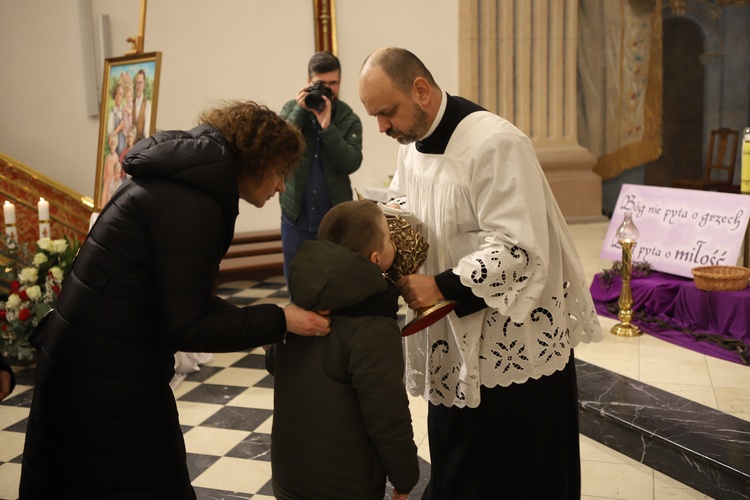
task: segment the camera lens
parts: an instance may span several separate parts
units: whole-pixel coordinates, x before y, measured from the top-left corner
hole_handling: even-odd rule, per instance
[[[304,101],[306,106],[310,109],[313,110],[313,109],[319,112],[325,108],[325,102],[322,98],[320,92],[314,90],[309,92]]]
[[[308,87],[308,93],[304,100],[305,104],[309,109],[321,112],[325,109],[325,101],[322,96],[326,96],[330,101],[332,98],[332,92],[322,81],[316,81],[313,86]]]

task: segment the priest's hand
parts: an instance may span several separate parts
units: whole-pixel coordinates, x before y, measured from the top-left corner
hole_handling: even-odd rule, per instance
[[[409,308],[415,310],[433,306],[444,298],[436,283],[435,277],[421,274],[412,274],[403,277],[395,283]]]

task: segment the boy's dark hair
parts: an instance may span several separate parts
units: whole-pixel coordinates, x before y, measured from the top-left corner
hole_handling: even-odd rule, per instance
[[[329,73],[327,72],[336,71],[341,72],[341,66],[338,58],[329,52],[325,51],[321,51],[314,54],[311,58],[308,64],[308,75],[311,80],[315,74]]]
[[[349,201],[338,204],[331,208],[324,217],[320,225],[318,233],[318,241],[329,241],[345,247],[368,258],[372,252],[380,250],[383,236],[378,222],[383,215],[382,211],[374,202],[366,200]]]

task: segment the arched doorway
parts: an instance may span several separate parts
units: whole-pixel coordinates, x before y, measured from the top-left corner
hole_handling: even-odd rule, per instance
[[[702,175],[705,162],[703,151],[704,135],[704,117],[705,69],[700,57],[705,51],[699,26],[688,18],[676,16],[663,20],[663,150],[660,158],[645,165],[645,185],[669,186],[674,177],[698,177]]]

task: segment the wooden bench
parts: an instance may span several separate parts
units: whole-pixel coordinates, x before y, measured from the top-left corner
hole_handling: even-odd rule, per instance
[[[271,277],[283,275],[283,254],[280,230],[270,230],[236,233],[224,258],[220,264],[219,275],[217,280],[218,284],[234,281],[260,281]]]
[[[232,244],[223,259],[228,259],[249,256],[273,254],[282,252],[282,247],[281,240],[276,241],[263,241],[248,243]]]
[[[273,241],[281,241],[280,229],[270,229],[272,230],[267,230],[235,233],[234,237],[232,241],[232,245],[238,244],[249,243]]]

